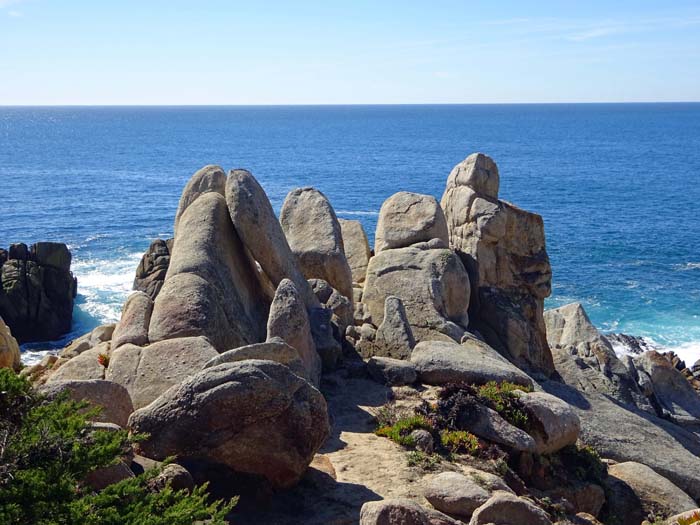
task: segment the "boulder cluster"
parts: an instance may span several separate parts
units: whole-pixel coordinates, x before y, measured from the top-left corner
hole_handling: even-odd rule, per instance
[[[695,509],[700,498],[700,397],[674,362],[652,350],[620,360],[608,339],[595,329],[579,304],[544,312],[544,300],[552,290],[542,217],[498,199],[499,171],[492,158],[477,152],[451,171],[443,198],[407,192],[395,193],[381,205],[372,249],[360,222],[339,219],[325,195],[313,187],[291,190],[277,217],[264,190],[249,171],[207,166],[196,172],[184,189],[175,218],[174,239],[154,241],[144,255],[118,324],[100,327],[22,372],[50,397],[67,390],[71,396],[103,407],[100,424],[115,424],[143,435],[134,450],[140,463],[176,458],[174,469],[190,483],[221,480],[222,471],[249,486],[266,486],[249,501],[258,502],[264,493],[268,504],[241,505],[234,520],[238,523],[360,523],[364,525],[434,524],[509,525],[593,524],[621,509],[618,523],[639,525],[644,519],[659,519]],[[410,452],[376,434],[369,412],[411,410],[411,433],[394,435]],[[16,367],[19,354],[4,323],[0,323],[0,365]],[[39,263],[67,269],[61,257],[27,256],[4,263],[8,270]],[[502,390],[519,413],[479,396],[480,388]],[[443,434],[426,421],[435,418],[458,429]],[[470,443],[479,462],[460,449]],[[440,460],[435,451],[453,450]]]

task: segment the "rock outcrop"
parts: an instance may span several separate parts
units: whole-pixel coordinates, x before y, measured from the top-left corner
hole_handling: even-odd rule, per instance
[[[77,281],[70,270],[71,262],[71,254],[66,245],[61,243],[40,242],[28,247],[23,244],[12,244],[7,254],[7,258],[0,268],[0,315],[19,343],[57,339],[71,329],[73,306],[77,291]]]
[[[371,252],[367,236],[362,225],[359,221],[353,220],[338,219],[340,224],[346,258],[351,270],[353,283],[361,284],[364,282],[368,263],[371,256]]]
[[[115,349],[124,344],[132,344],[138,346],[143,346],[149,344],[148,331],[153,308],[153,301],[149,295],[143,292],[135,292],[129,296],[123,306],[120,322],[115,328],[112,338],[112,349]]]
[[[181,195],[175,218],[174,231],[177,232],[179,222],[186,209],[198,198],[205,193],[213,192],[225,196],[226,175],[221,167],[214,165],[207,165],[199,170],[190,178]]]
[[[6,325],[0,316],[0,368],[12,368],[10,369],[18,370],[20,366],[20,351],[19,346],[16,340],[12,335],[10,328]]]
[[[294,374],[286,366],[270,361],[248,360],[207,368],[167,391],[149,405],[133,413],[129,421],[130,429],[149,436],[138,444],[139,451],[148,457],[161,460],[174,455],[184,461],[223,464],[238,472],[261,476],[277,487],[293,486],[301,477],[318,449],[329,435],[327,407],[322,395],[306,381]]]
[[[143,292],[150,296],[151,300],[155,300],[163,285],[169,265],[174,239],[167,240],[157,239],[151,242],[150,246],[144,254],[137,268],[132,290]]]
[[[280,213],[280,222],[290,247],[297,258],[306,279],[323,279],[352,302],[352,273],[345,255],[343,239],[339,222],[332,207],[323,193],[313,188],[306,187],[294,190],[287,195]]]
[[[541,216],[520,209],[498,198],[499,180],[498,168],[492,159],[482,153],[475,153],[456,166],[449,175],[441,204],[446,217],[451,247],[458,252],[470,275],[473,290],[470,311],[472,326],[484,336],[489,344],[521,367],[528,367],[548,374],[555,370],[547,342],[543,317],[544,299],[551,294],[551,269],[545,245],[544,226]]]

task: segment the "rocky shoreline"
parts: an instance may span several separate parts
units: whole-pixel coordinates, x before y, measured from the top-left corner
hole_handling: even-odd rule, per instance
[[[552,278],[542,217],[499,199],[499,169],[490,157],[477,152],[459,164],[449,173],[443,198],[399,191],[381,205],[373,252],[360,222],[338,219],[328,199],[315,188],[300,188],[287,195],[278,220],[264,191],[250,172],[207,166],[196,172],[184,189],[175,219],[174,239],[153,241],[137,268],[134,285],[118,324],[96,328],[54,355],[19,371],[44,392],[65,392],[104,407],[101,419],[146,436],[107,482],[129,476],[141,465],[171,457],[199,483],[210,482],[216,494],[242,497],[230,520],[235,523],[489,524],[605,524],[678,523],[675,515],[696,509],[700,500],[700,364],[688,366],[675,356],[662,354],[625,334],[605,336],[596,331],[579,303],[544,311]],[[14,246],[4,258],[0,314],[24,341],[43,331],[43,317],[18,316],[20,302],[14,284],[39,271],[48,276],[70,274],[70,255],[40,242],[29,249]],[[4,323],[0,324],[0,365],[19,369],[19,350]],[[618,358],[612,346],[623,343],[639,352]],[[75,280],[70,276],[61,298],[75,297]]]

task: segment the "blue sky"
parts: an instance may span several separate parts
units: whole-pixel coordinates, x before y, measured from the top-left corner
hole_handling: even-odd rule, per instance
[[[700,101],[700,1],[559,1],[553,2],[487,1],[287,1],[139,0],[0,0],[0,105],[29,104],[270,104],[579,102],[612,101]]]

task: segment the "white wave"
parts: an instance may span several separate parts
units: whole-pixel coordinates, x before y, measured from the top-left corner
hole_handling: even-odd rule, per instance
[[[674,265],[673,268],[678,271],[684,271],[700,269],[700,262],[687,262],[689,263],[678,264]]]
[[[700,341],[692,341],[690,342],[683,343],[676,346],[664,347],[662,351],[673,351],[678,357],[684,361],[687,367],[692,367],[696,362],[700,360]]]
[[[337,210],[336,213],[337,215],[360,216],[378,216],[380,212],[374,211],[357,211],[341,210]]]

